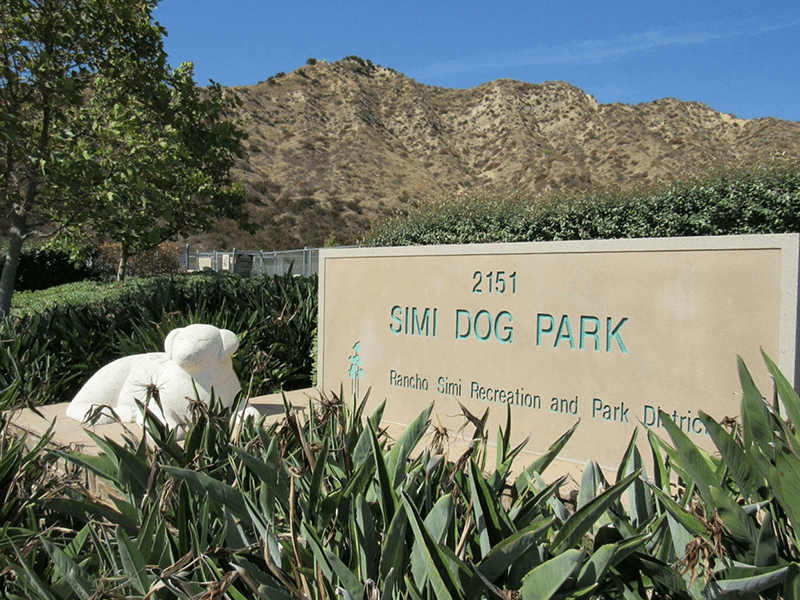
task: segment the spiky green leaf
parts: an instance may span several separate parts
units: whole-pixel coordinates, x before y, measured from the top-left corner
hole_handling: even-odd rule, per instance
[[[380,558],[379,567],[380,575],[386,580],[393,569],[396,573],[395,579],[401,573],[405,573],[407,570],[408,552],[406,548],[405,540],[408,523],[408,517],[405,510],[397,511],[386,529],[385,538]]]
[[[691,479],[696,485],[697,489],[706,505],[710,507],[715,505],[709,489],[719,486],[719,482],[714,474],[704,453],[689,438],[672,419],[667,413],[659,410],[659,417],[667,430],[680,457],[683,469],[690,475]]]
[[[337,576],[342,587],[355,598],[360,598],[363,591],[363,584],[353,572],[351,572],[338,556],[326,548],[323,548],[324,553],[333,571]]]
[[[147,575],[146,563],[144,558],[138,548],[122,528],[118,528],[116,533],[117,543],[119,550],[121,560],[126,572],[130,578],[132,583],[139,593],[146,594],[150,587]]]
[[[783,404],[787,416],[795,425],[800,424],[800,397],[791,384],[778,367],[762,349],[761,352],[767,368],[775,383],[778,394]]]
[[[749,451],[749,447],[758,446],[767,456],[771,453],[769,449],[774,433],[769,421],[768,411],[761,394],[754,382],[750,373],[741,357],[737,357],[737,363],[743,395],[741,410],[745,443],[745,450]]]
[[[431,404],[418,415],[403,431],[391,449],[386,459],[386,467],[390,477],[393,490],[398,491],[404,479],[406,463],[411,452],[415,449],[427,430],[433,405]]]
[[[785,580],[789,569],[788,565],[780,567],[758,568],[736,567],[729,568],[718,575],[718,579],[714,580],[706,587],[705,596],[712,600],[740,596],[747,594],[755,598],[759,594],[782,584]]]
[[[653,486],[651,488],[655,495],[658,503],[674,518],[676,522],[693,536],[705,536],[706,530],[699,518],[692,512],[686,509],[657,487]]]
[[[501,575],[509,570],[516,560],[537,543],[547,531],[553,523],[553,518],[540,518],[528,527],[513,534],[494,546],[481,562],[474,567],[484,579],[494,583]],[[468,588],[472,593],[471,597],[475,598],[480,595],[481,589],[474,577]]]
[[[766,483],[756,467],[744,450],[729,433],[722,428],[715,420],[700,410],[699,415],[709,434],[720,453],[722,461],[729,470],[730,474],[746,498],[751,499],[763,499],[762,489]]]
[[[450,559],[443,552],[436,541],[425,526],[412,500],[403,491],[402,496],[402,505],[408,516],[408,520],[416,538],[419,542],[425,566],[426,580],[431,586],[437,599],[456,600],[462,597],[460,587],[449,565]]]
[[[370,434],[370,440],[372,445],[374,462],[378,479],[378,496],[384,521],[390,522],[394,516],[398,503],[394,488],[392,484],[383,453],[372,425],[368,423],[368,430]]]
[[[556,555],[577,544],[584,535],[591,530],[607,509],[618,500],[620,496],[636,478],[640,476],[640,471],[635,471],[608,489],[570,516],[553,539],[551,543],[551,553]]]
[[[572,427],[555,441],[543,455],[539,457],[522,472],[515,482],[515,487],[518,494],[521,494],[533,478],[533,473],[541,474],[555,459],[574,434],[580,421],[577,421]]]
[[[82,600],[91,600],[94,593],[94,587],[88,574],[81,566],[68,556],[57,546],[45,537],[40,537],[40,541],[42,545],[60,571],[66,581],[78,597]]]
[[[576,589],[591,588],[602,583],[608,570],[618,564],[630,555],[650,537],[650,533],[645,533],[614,544],[606,544],[594,551],[590,558],[581,568],[575,584]]]
[[[162,467],[168,474],[186,482],[193,491],[201,495],[207,494],[216,504],[225,506],[228,510],[239,518],[247,520],[250,516],[242,492],[204,473],[171,466]]]
[[[476,530],[480,544],[482,558],[488,555],[494,545],[498,543],[511,532],[511,528],[504,522],[505,515],[496,501],[495,497],[490,491],[474,460],[470,460],[469,478]]]
[[[573,574],[584,559],[585,551],[576,549],[569,549],[536,567],[524,577],[520,591],[522,600],[547,600],[553,596],[567,579]]]

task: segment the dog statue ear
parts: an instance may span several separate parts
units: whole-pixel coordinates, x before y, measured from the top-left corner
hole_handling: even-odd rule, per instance
[[[222,360],[233,354],[239,348],[239,339],[235,333],[226,329],[220,329],[220,334],[222,341],[222,345],[219,356],[220,360]]]
[[[165,352],[168,358],[172,361],[172,355],[173,347],[175,340],[180,332],[184,328],[175,328],[169,332],[165,340],[164,344]]]

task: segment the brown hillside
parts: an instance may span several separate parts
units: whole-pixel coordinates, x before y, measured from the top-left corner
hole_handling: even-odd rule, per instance
[[[416,204],[457,195],[521,191],[535,197],[548,192],[614,185],[625,187],[700,176],[712,169],[769,162],[777,154],[800,158],[800,123],[769,119],[747,120],[716,112],[702,103],[665,99],[639,105],[603,104],[566,82],[527,83],[501,79],[466,91],[425,86],[395,71],[352,56],[336,63],[318,62],[253,86],[229,89],[243,101],[239,117],[250,138],[245,143],[246,153],[233,174],[246,183],[253,215],[261,230],[254,236],[245,235],[222,222],[215,232],[190,239],[193,244],[218,248],[279,249],[321,245],[332,238],[341,243],[352,243],[375,221],[401,212]]]

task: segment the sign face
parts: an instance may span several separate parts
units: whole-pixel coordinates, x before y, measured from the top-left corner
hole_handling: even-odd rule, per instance
[[[591,459],[608,468],[617,468],[636,425],[648,427],[667,438],[658,411],[668,414],[692,440],[711,451],[714,447],[697,413],[702,410],[717,419],[738,416],[741,396],[736,357],[741,354],[765,396],[773,389],[760,353],[761,347],[794,383],[797,371],[799,235],[782,235],[378,248],[320,250],[319,381],[321,390],[363,395],[369,387],[372,407],[386,399],[385,421],[407,425],[431,402],[440,422],[455,431],[463,425],[459,403],[479,417],[490,407],[490,433],[505,423],[510,410],[513,442],[531,436],[525,451],[540,455],[580,418],[581,424],[559,458],[584,464]]]

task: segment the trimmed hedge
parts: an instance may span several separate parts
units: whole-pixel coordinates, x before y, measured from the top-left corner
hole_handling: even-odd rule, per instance
[[[104,283],[92,280],[85,280],[73,283],[56,285],[44,289],[24,291],[15,291],[12,300],[12,312],[17,318],[58,308],[63,310],[68,306],[83,306],[98,305],[118,300],[121,296],[135,292],[141,284],[141,280],[132,278],[122,282]]]
[[[568,240],[695,236],[800,232],[800,165],[784,165],[732,173],[719,174],[702,181],[679,183],[654,191],[615,192],[608,190],[580,196],[556,197],[538,201],[519,195],[449,201],[424,206],[413,214],[377,225],[361,243],[368,246],[391,246]]]

